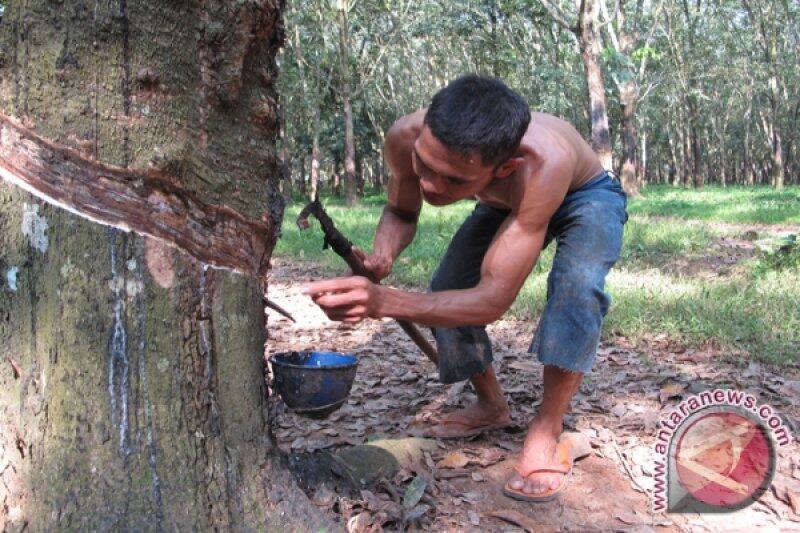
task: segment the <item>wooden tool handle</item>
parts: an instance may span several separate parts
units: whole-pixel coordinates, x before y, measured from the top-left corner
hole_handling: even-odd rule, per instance
[[[327,214],[318,199],[305,206],[298,216],[297,224],[300,229],[308,229],[308,216],[312,215],[319,220],[325,236],[325,247],[329,246],[339,255],[343,258],[350,268],[353,274],[366,277],[375,283],[381,283],[377,278],[364,267],[362,260],[353,252],[351,243],[335,226],[332,220]],[[414,323],[402,320],[396,320],[401,327],[411,339],[430,360],[438,366],[438,354],[436,350],[428,341]]]
[[[438,366],[438,354],[436,350],[427,340],[415,324],[404,320],[395,320],[420,349],[432,362]],[[362,260],[353,252],[351,248],[343,257],[345,261],[353,272],[353,274],[366,277],[375,283],[381,283],[376,277],[364,267]]]

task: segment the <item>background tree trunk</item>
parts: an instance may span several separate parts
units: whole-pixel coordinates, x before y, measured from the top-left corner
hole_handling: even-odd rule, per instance
[[[357,181],[355,161],[355,144],[349,68],[348,60],[349,56],[348,27],[347,10],[346,6],[337,9],[337,18],[339,27],[340,77],[340,87],[345,129],[344,136],[344,185],[346,204],[351,205],[357,204]]]
[[[637,144],[636,109],[637,92],[635,82],[629,81],[619,86],[621,108],[621,116],[623,155],[622,168],[620,177],[623,188],[631,195],[638,195],[640,191],[640,183],[638,179],[639,172],[637,168],[638,164]]]
[[[104,227],[47,204],[16,187],[0,181],[0,472],[0,529],[63,530],[106,530],[315,529],[326,524],[294,483],[269,435],[263,360],[264,316],[258,280],[207,268],[192,257],[153,238]],[[282,40],[281,4],[272,0],[184,2],[72,2],[65,4],[31,0],[7,5],[0,29],[0,38],[10,60],[0,70],[0,105],[4,112],[51,141],[80,151],[98,162],[136,169],[156,169],[174,186],[210,204],[223,204],[245,218],[269,217],[277,228],[282,216],[282,202],[276,192],[278,172],[273,148],[277,131],[273,57]]]
[[[581,10],[577,32],[587,85],[592,147],[599,157],[605,169],[614,169],[608,121],[604,79],[601,64],[601,55],[602,47],[597,28],[599,7],[598,0],[582,0],[581,5]]]
[[[320,153],[320,110],[319,106],[315,104],[313,110],[313,122],[312,145],[310,179],[310,191],[309,198],[312,200],[316,199],[318,193],[319,183]]]

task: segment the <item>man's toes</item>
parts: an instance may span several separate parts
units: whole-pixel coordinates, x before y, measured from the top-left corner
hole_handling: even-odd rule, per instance
[[[523,478],[518,474],[514,474],[514,476],[510,479],[509,483],[509,487],[515,490],[520,490],[524,488],[525,483]]]
[[[516,478],[509,482],[510,486],[516,490],[521,490],[527,494],[536,495],[557,489],[560,483],[560,479],[556,476],[530,476],[523,481]]]
[[[540,483],[536,480],[530,477],[525,480],[523,491],[528,494],[536,494],[541,492]]]

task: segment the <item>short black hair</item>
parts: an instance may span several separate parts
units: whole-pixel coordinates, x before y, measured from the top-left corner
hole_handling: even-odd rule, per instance
[[[529,106],[523,98],[497,78],[470,74],[457,78],[435,94],[425,116],[424,122],[430,129],[433,135],[449,149],[465,157],[474,152],[479,152],[483,165],[498,165],[514,155],[529,124],[531,117]]]

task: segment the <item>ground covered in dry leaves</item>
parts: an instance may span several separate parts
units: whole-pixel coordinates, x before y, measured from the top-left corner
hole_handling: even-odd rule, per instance
[[[779,450],[778,470],[771,490],[752,506],[732,514],[652,514],[649,492],[652,488],[655,453],[652,449],[659,417],[678,404],[686,395],[717,387],[742,389],[755,394],[761,403],[771,403],[795,434],[800,418],[800,382],[796,369],[769,368],[761,364],[724,362],[715,350],[685,349],[661,337],[635,347],[624,338],[604,339],[592,374],[586,376],[566,421],[567,429],[588,436],[592,454],[575,464],[567,489],[553,502],[533,504],[510,500],[501,491],[524,441],[526,425],[533,417],[541,397],[542,366],[527,351],[535,324],[506,318],[488,327],[495,349],[495,367],[511,405],[514,427],[471,439],[443,440],[421,460],[357,494],[338,494],[325,485],[310,488],[314,503],[341,515],[343,525],[352,531],[411,530],[444,531],[711,531],[800,530],[800,449],[796,442]],[[468,384],[440,385],[435,368],[392,321],[367,321],[356,326],[332,323],[299,291],[303,282],[325,277],[319,266],[276,259],[270,282],[270,298],[293,313],[296,324],[271,311],[269,351],[320,350],[351,352],[359,357],[358,373],[348,403],[325,420],[314,420],[291,414],[277,397],[271,400],[276,415],[274,432],[283,450],[294,454],[321,450],[334,451],[376,439],[409,437],[409,423],[437,412],[446,412],[467,405],[474,397]]]

